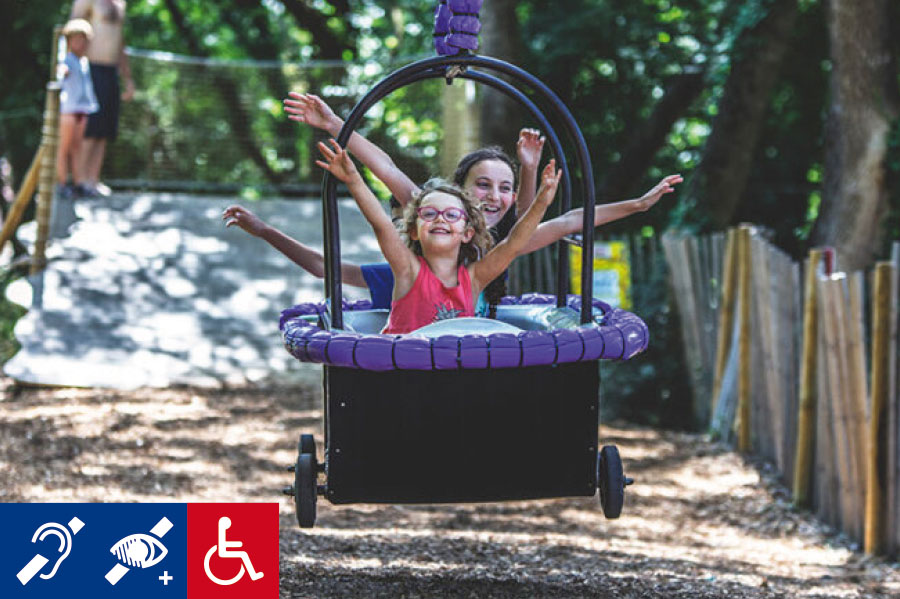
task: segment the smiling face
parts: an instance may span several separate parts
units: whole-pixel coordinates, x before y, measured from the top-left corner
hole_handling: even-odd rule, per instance
[[[473,165],[469,170],[462,187],[481,205],[487,227],[494,227],[503,217],[513,204],[515,200],[515,177],[511,168],[507,163],[500,160],[483,160]]]
[[[467,217],[460,219],[455,222],[448,222],[443,215],[439,215],[433,220],[427,221],[419,216],[416,217],[415,229],[410,231],[410,239],[421,242],[424,251],[439,250],[448,250],[468,242],[472,238],[474,231],[469,225]],[[457,208],[465,213],[465,207],[460,198],[442,191],[432,191],[424,196],[417,208],[430,207],[442,211],[452,207]]]

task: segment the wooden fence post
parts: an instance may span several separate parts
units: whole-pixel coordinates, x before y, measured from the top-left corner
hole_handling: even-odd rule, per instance
[[[887,431],[881,427],[887,423],[885,411],[887,406],[887,394],[889,386],[890,353],[889,344],[890,339],[892,266],[889,262],[876,263],[873,298],[872,335],[872,355],[871,384],[872,396],[869,426],[869,439],[867,455],[867,472],[864,550],[873,555],[881,551],[883,543],[883,508],[884,473],[879,468],[879,458],[883,459],[884,443],[883,434]]]
[[[889,346],[891,350],[890,363],[890,381],[887,430],[888,444],[886,448],[887,454],[886,500],[887,504],[886,519],[884,529],[888,531],[884,549],[887,554],[896,556],[900,548],[900,399],[897,381],[899,364],[897,347],[898,339],[898,298],[900,291],[898,284],[900,269],[900,242],[894,241],[891,260],[894,267],[892,271],[891,300],[891,340]]]
[[[738,424],[737,447],[738,451],[747,452],[751,449],[751,408],[750,404],[751,390],[751,302],[752,293],[751,284],[751,228],[743,224],[737,231],[738,255],[739,266],[738,270],[740,301],[740,323],[738,397]]]
[[[816,360],[818,351],[817,304],[817,271],[822,255],[821,250],[813,249],[809,255],[804,286],[803,335],[801,361],[797,437],[793,483],[793,503],[798,506],[807,508],[810,504],[810,496],[811,468],[813,452],[813,441],[815,433],[816,394]]]
[[[728,229],[725,245],[725,255],[722,267],[722,297],[720,307],[718,336],[716,348],[716,358],[711,405],[711,416],[716,413],[718,399],[731,345],[731,339],[734,317],[734,307],[736,294],[737,270],[736,229]]]
[[[1,252],[5,244],[13,235],[17,228],[26,209],[34,194],[45,152],[45,148],[42,144],[38,149],[25,177],[24,178],[19,191],[13,204],[0,231],[0,250]]]
[[[53,39],[50,80],[46,87],[46,92],[41,145],[45,149],[41,162],[38,190],[38,202],[36,215],[37,231],[30,272],[34,275],[44,269],[46,262],[45,252],[49,231],[56,175],[57,147],[58,142],[60,85],[56,78],[57,51],[61,29],[57,27],[53,33]]]

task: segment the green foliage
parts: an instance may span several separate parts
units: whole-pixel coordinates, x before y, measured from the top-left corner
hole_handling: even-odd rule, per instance
[[[4,363],[14,355],[19,350],[19,345],[15,338],[13,331],[15,324],[26,312],[24,308],[6,299],[6,288],[16,277],[8,271],[0,271],[0,364]]]
[[[6,0],[0,20],[0,81],[3,87],[0,97],[0,156],[7,156],[11,162],[16,181],[20,180],[31,161],[40,142],[42,117],[45,97],[45,86],[49,75],[54,25],[65,22],[68,8],[66,4],[48,0]]]

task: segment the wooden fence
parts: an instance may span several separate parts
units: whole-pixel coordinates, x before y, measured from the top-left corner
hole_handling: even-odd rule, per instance
[[[812,508],[819,516],[863,545],[867,552],[896,554],[900,545],[900,407],[896,381],[898,369],[897,334],[899,243],[892,261],[878,263],[871,273],[833,273],[826,269],[822,251],[814,250],[802,265],[765,240],[763,232],[746,226],[703,237],[665,235],[662,241],[679,312],[697,416],[709,422],[713,435],[735,444],[739,450],[759,454],[774,463],[799,505]]]

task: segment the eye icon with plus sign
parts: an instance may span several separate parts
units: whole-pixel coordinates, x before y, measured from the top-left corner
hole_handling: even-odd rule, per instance
[[[150,568],[160,563],[168,553],[168,549],[164,546],[160,540],[174,525],[164,516],[150,531],[151,534],[138,533],[129,535],[119,540],[109,551],[120,561],[104,576],[111,585],[115,585],[133,568]],[[168,584],[167,579],[164,584]]]

